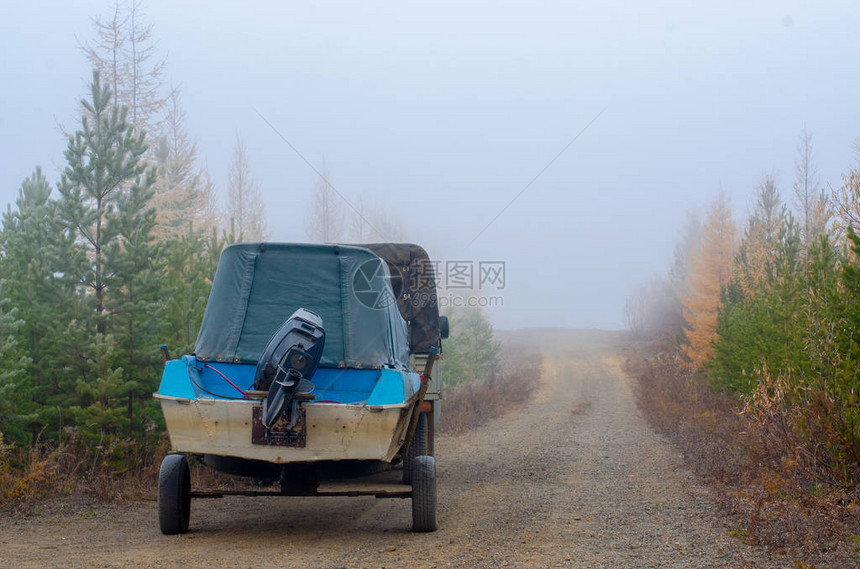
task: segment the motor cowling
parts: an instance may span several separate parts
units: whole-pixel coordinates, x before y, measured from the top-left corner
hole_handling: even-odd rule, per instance
[[[324,347],[325,335],[322,319],[318,314],[301,307],[282,325],[269,341],[258,363],[254,380],[255,390],[269,391],[264,403],[262,421],[266,428],[270,428],[292,405],[295,393],[310,392],[314,389],[311,379],[319,364]]]

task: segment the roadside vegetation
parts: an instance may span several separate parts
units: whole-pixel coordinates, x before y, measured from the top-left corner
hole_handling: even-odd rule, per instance
[[[17,202],[4,213],[0,230],[0,338],[0,504],[39,494],[49,486],[61,485],[65,494],[77,487],[74,478],[96,477],[87,485],[99,495],[108,492],[117,476],[135,480],[152,467],[164,443],[162,414],[150,395],[157,387],[161,362],[159,347],[164,342],[175,352],[189,351],[195,339],[220,250],[239,236],[220,231],[198,203],[189,200],[180,223],[160,222],[156,202],[162,164],[151,161],[146,131],[133,128],[127,106],[114,104],[113,93],[96,70],[91,80],[89,97],[83,100],[79,127],[68,139],[65,167],[55,189],[38,168],[22,184]],[[197,174],[188,169],[184,175],[196,179]],[[184,188],[191,193],[195,183],[189,182]]]
[[[804,132],[800,139],[791,207],[786,203],[773,178],[765,175],[757,186],[748,219],[738,228],[727,196],[721,193],[708,208],[701,222],[692,215],[681,234],[668,275],[643,285],[627,301],[627,320],[635,344],[627,368],[638,380],[638,400],[647,419],[677,443],[698,471],[719,490],[718,495],[736,527],[732,533],[742,540],[796,553],[798,559],[839,566],[860,561],[860,251],[860,239],[855,232],[860,216],[860,161],[847,171],[838,190],[825,192],[816,177],[812,156],[812,136]]]
[[[227,177],[228,204],[219,209],[215,185],[197,153],[197,144],[187,128],[180,89],[166,84],[167,59],[159,54],[151,25],[146,25],[141,2],[115,3],[105,15],[93,18],[93,35],[78,45],[93,72],[79,101],[78,116],[61,127],[67,143],[63,157],[44,156],[45,163],[61,162],[59,178],[52,182],[38,165],[21,184],[16,202],[5,207],[0,224],[0,503],[26,504],[39,495],[61,496],[83,491],[96,496],[120,499],[138,494],[137,486],[150,485],[167,446],[160,409],[150,396],[159,384],[162,357],[158,346],[165,344],[174,355],[189,352],[194,344],[221,249],[232,241],[264,239],[266,231],[259,199],[242,142],[237,139]]]
[[[440,427],[441,432],[455,434],[481,425],[492,419],[527,403],[540,382],[542,357],[536,352],[510,341],[504,345],[496,340],[492,325],[479,307],[468,307],[448,312],[451,324],[451,338],[443,342],[444,360],[442,364],[444,388],[443,410]]]

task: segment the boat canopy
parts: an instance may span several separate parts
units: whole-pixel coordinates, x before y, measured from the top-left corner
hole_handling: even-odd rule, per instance
[[[325,345],[320,365],[324,367],[369,368],[390,367],[408,369],[408,349],[406,324],[397,307],[387,264],[370,250],[355,246],[269,243],[239,243],[228,247],[222,252],[195,347],[195,354],[198,360],[256,364],[271,337],[297,308],[306,308],[321,315],[326,334]]]

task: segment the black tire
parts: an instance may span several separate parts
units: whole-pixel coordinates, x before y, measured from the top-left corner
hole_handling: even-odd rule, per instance
[[[173,454],[165,457],[160,468],[158,498],[159,525],[162,533],[168,535],[186,533],[189,527],[191,498],[190,491],[190,470],[185,456],[180,454]]]
[[[413,532],[432,532],[437,530],[436,513],[436,481],[435,458],[428,455],[415,457],[413,465],[412,502]]]
[[[402,478],[403,484],[411,484],[413,477],[413,464],[416,457],[427,454],[427,418],[425,413],[420,413],[416,426],[412,440],[403,463],[403,474]]]

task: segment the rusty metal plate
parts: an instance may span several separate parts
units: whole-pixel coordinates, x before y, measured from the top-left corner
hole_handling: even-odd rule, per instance
[[[254,406],[252,413],[252,433],[251,440],[252,444],[262,445],[304,448],[306,444],[306,425],[305,408],[298,407],[299,419],[296,425],[291,429],[287,428],[288,420],[285,414],[276,422],[268,432],[262,422],[262,406]]]

